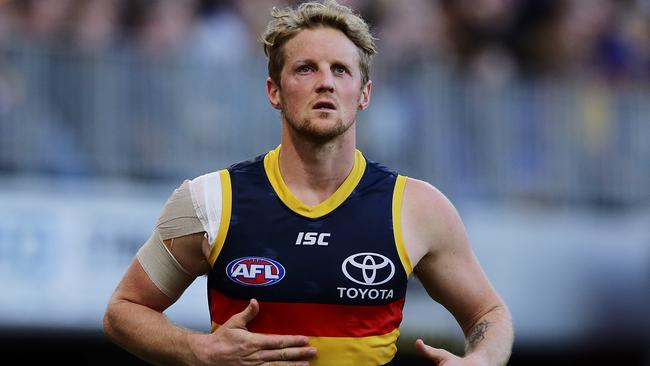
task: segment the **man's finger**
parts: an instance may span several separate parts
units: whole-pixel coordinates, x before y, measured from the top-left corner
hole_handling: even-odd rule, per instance
[[[256,348],[264,350],[277,350],[285,348],[294,347],[301,347],[308,346],[308,337],[299,335],[276,335],[254,334],[253,337],[253,343]]]
[[[266,361],[293,361],[300,360],[304,361],[310,359],[316,355],[316,349],[313,347],[291,347],[289,348],[278,349],[270,350],[263,350],[258,352],[257,354],[261,360]]]
[[[234,315],[223,325],[229,328],[246,328],[246,324],[256,317],[259,311],[259,304],[256,299],[251,299],[248,306],[241,312]]]
[[[421,354],[429,359],[439,363],[446,360],[452,359],[455,356],[446,350],[434,348],[425,344],[420,338],[416,342],[416,347]]]

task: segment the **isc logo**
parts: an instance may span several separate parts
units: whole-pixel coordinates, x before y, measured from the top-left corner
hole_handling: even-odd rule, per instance
[[[323,246],[327,246],[328,242],[324,239],[331,236],[331,233],[304,232],[299,232],[295,245],[313,245],[315,244]]]
[[[232,260],[226,267],[226,273],[231,280],[237,283],[248,286],[266,286],[274,284],[282,280],[285,275],[285,268],[278,262],[269,258],[259,257],[246,257]]]

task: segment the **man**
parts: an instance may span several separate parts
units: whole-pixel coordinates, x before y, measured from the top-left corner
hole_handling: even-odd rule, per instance
[[[467,353],[462,358],[416,341],[416,348],[436,365],[506,365],[514,337],[509,312],[487,280],[471,251],[461,220],[448,200],[429,184],[395,174],[364,157],[355,147],[355,114],[369,106],[372,86],[368,68],[376,47],[364,21],[336,2],[302,4],[296,9],[272,10],[273,19],[264,35],[265,51],[269,57],[268,100],[282,114],[282,144],[276,149],[253,160],[185,182],[171,196],[149,241],[141,248],[110,301],[103,321],[106,334],[115,342],[141,358],[157,364],[218,365],[379,365],[390,363],[395,354],[408,276],[414,271],[433,299],[445,306],[456,317],[467,338]],[[208,273],[208,295],[213,331],[210,335],[192,332],[171,324],[161,313],[176,300],[195,277]]]

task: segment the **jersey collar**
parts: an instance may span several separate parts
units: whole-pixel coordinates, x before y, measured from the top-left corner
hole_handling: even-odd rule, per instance
[[[339,206],[349,197],[360,181],[365,171],[366,161],[362,154],[359,150],[355,150],[355,159],[353,167],[350,173],[338,189],[329,197],[324,201],[314,206],[310,206],[305,204],[292,194],[281,177],[279,163],[279,156],[281,144],[276,149],[269,152],[264,158],[264,167],[268,178],[274,190],[282,202],[291,210],[303,216],[310,218],[315,218],[323,216],[331,212]]]

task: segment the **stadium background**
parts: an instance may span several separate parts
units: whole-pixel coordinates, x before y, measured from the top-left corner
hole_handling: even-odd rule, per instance
[[[650,0],[347,0],[368,19],[380,41],[373,72],[374,90],[370,109],[358,116],[359,144],[366,156],[408,175],[430,181],[450,197],[461,213],[480,262],[513,313],[517,339],[510,365],[650,365]],[[279,117],[265,99],[266,63],[256,38],[268,19],[268,9],[283,2],[268,0],[0,0],[0,346],[4,357],[15,356],[24,363],[40,360],[90,365],[139,362],[103,339],[100,320],[107,300],[138,247],[146,239],[167,196],[182,180],[221,168],[275,147],[279,140]],[[463,341],[457,325],[441,306],[433,303],[414,279],[408,293],[398,359],[402,365],[427,364],[412,355],[415,336],[460,353]],[[209,328],[204,279],[199,279],[167,314],[175,322],[201,331]]]

